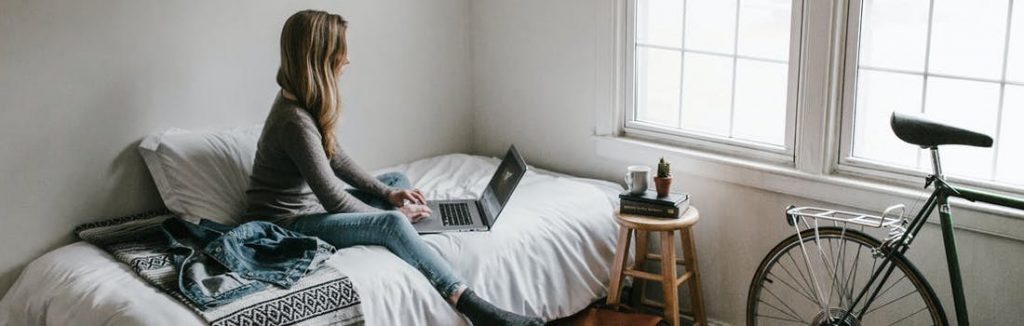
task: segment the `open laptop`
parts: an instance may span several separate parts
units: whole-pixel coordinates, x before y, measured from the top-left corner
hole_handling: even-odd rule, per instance
[[[413,225],[419,233],[463,232],[468,231],[489,231],[493,225],[527,170],[527,165],[513,144],[510,148],[479,199],[439,200],[431,200],[426,203],[433,212],[429,217],[424,218]]]

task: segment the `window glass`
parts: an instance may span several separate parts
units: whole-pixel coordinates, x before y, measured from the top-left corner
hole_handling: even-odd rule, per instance
[[[742,0],[742,9],[739,13],[738,40],[738,54],[744,56],[767,58],[786,62],[789,56],[789,41],[791,30],[791,4],[789,0]]]
[[[735,44],[737,12],[735,0],[686,0],[687,11],[685,18],[686,35],[685,47],[689,49],[729,54],[734,53]]]
[[[743,139],[779,145],[784,144],[785,138],[787,97],[786,90],[788,68],[786,64],[754,60],[738,59],[737,66],[734,112],[734,137]]]
[[[917,168],[919,164],[919,153],[915,146],[909,146],[894,135],[889,124],[890,115],[893,111],[917,113],[920,109],[922,96],[907,96],[907,94],[921,94],[923,90],[923,77],[919,75],[876,71],[872,70],[861,70],[858,75],[856,100],[857,106],[855,117],[853,155],[874,161],[909,168]]]
[[[1008,53],[1008,60],[1006,70],[1006,76],[1007,80],[1013,81],[1019,84],[1024,84],[1024,2],[1018,1],[1015,4],[1011,21],[1010,41]]]
[[[678,0],[638,0],[636,7],[637,16],[636,33],[637,43],[681,48],[682,34],[682,21],[678,17],[683,14],[683,2]]]
[[[687,68],[684,74],[683,105],[686,109],[683,112],[682,125],[685,129],[714,134],[728,137],[730,128],[732,75],[733,68],[732,60],[726,57],[693,53],[687,53],[684,64]]]
[[[676,51],[640,47],[636,52],[638,76],[642,76],[637,82],[637,119],[666,126],[678,126],[679,116],[679,79],[678,74],[680,63],[680,53]]]
[[[971,78],[1000,79],[1003,69],[1003,58],[1009,5],[1008,0],[934,0],[931,45],[929,63],[929,70],[937,74],[952,75]]]
[[[996,179],[1008,183],[1018,185],[1024,185],[1024,126],[1024,105],[1024,86],[1008,85],[1005,90],[1003,106],[1007,108],[1018,108],[1004,111],[1002,117],[1002,125],[1015,127],[1000,128],[997,147],[1007,149],[998,152],[995,174]]]
[[[880,1],[874,0],[864,1],[862,12],[862,26],[860,34],[860,44],[859,61],[861,66],[904,70],[923,73],[925,65],[925,56],[928,28],[929,0]]]

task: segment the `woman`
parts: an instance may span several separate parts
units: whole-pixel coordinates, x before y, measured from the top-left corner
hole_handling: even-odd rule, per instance
[[[339,146],[333,131],[340,115],[338,81],[344,67],[348,62],[346,38],[347,23],[341,16],[320,11],[307,10],[296,13],[286,21],[281,38],[281,64],[276,78],[281,90],[273,105],[265,124],[257,149],[248,196],[247,217],[269,220],[298,232],[317,237],[339,248],[360,245],[382,245],[420,271],[445,298],[477,325],[542,325],[542,319],[522,316],[495,307],[478,296],[455,274],[443,259],[423,242],[411,224],[431,213],[421,192],[411,188],[404,174],[390,173],[374,178],[355,164]],[[357,190],[345,190],[342,181],[354,186]]]

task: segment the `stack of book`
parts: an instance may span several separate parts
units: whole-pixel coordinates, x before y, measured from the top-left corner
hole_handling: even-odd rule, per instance
[[[678,218],[681,212],[685,211],[689,206],[689,195],[685,193],[679,193],[673,192],[665,197],[658,197],[654,190],[648,190],[643,194],[639,195],[635,195],[625,192],[619,195],[620,201],[620,213],[626,214],[665,218]]]

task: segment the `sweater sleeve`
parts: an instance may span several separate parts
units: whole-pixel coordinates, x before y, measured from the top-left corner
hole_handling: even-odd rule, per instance
[[[331,167],[336,176],[352,186],[385,199],[393,189],[390,188],[378,179],[364,170],[341,149],[340,145],[336,145],[336,150],[335,154],[330,161]]]
[[[344,184],[334,175],[331,164],[321,144],[321,137],[314,125],[305,126],[300,121],[288,121],[282,125],[282,133],[286,142],[285,150],[326,211],[331,213],[354,212],[374,212],[380,210],[364,203],[344,190]]]

